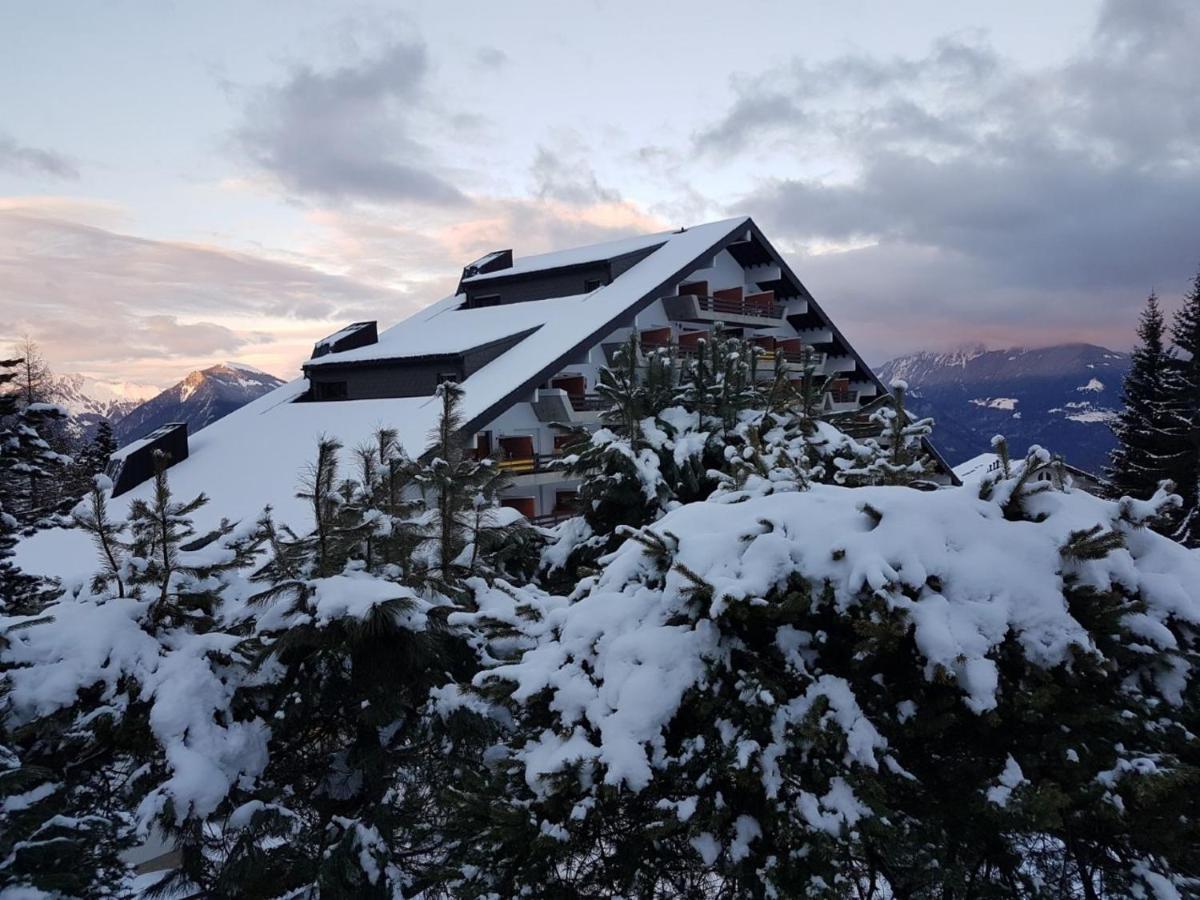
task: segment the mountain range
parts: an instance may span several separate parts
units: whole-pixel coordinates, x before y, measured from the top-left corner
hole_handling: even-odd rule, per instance
[[[129,383],[107,382],[76,374],[70,374],[54,379],[54,401],[68,412],[70,417],[72,430],[89,438],[102,418],[114,423],[130,413],[141,404],[159,393],[159,389],[152,386]]]
[[[1035,349],[973,350],[948,353],[919,352],[895,358],[877,368],[885,384],[898,377],[909,384],[908,403],[911,412],[935,418],[933,441],[952,466],[990,450],[991,437],[1003,433],[1013,454],[1022,454],[1034,443],[1064,456],[1071,465],[1099,474],[1115,441],[1109,425],[1121,407],[1122,382],[1131,362],[1128,354],[1089,344],[1075,343]]]
[[[146,385],[100,381],[76,374],[60,376],[55,383],[55,402],[66,409],[70,417],[69,427],[84,439],[90,439],[101,420],[109,420],[119,445],[128,443],[169,422],[186,421],[193,433],[283,383],[281,379],[244,364],[224,363],[192,372],[165,392]]]

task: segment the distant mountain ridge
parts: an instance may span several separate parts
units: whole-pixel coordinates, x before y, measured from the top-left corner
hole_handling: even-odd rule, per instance
[[[114,430],[119,444],[124,444],[144,436],[162,425],[173,422],[187,422],[191,434],[284,383],[282,379],[246,365],[235,363],[222,363],[191,373],[178,383],[132,409],[116,422]]]
[[[1129,366],[1129,355],[1090,344],[1075,343],[1035,349],[971,350],[946,353],[919,352],[892,359],[877,369],[885,383],[899,377],[910,385],[910,409],[935,418],[934,443],[953,466],[990,449],[992,435],[1005,434],[1014,453],[1023,453],[1030,445],[1039,444],[1064,455],[1071,464],[1092,472],[1100,472],[1115,441],[1108,426],[1121,408],[1122,383]]]
[[[79,374],[66,374],[55,379],[53,399],[56,404],[64,408],[70,417],[68,425],[72,432],[85,440],[90,439],[101,421],[117,422],[143,402],[158,393],[158,389],[152,386],[123,382],[106,382]]]

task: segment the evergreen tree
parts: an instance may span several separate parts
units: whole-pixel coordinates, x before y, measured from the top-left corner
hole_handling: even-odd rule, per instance
[[[677,367],[670,351],[652,350],[643,355],[636,333],[615,354],[613,366],[601,369],[596,391],[607,403],[600,416],[603,427],[594,433],[580,432],[578,443],[568,446],[564,464],[568,471],[580,477],[579,501],[584,519],[594,534],[609,535],[622,526],[640,526],[660,516],[673,498],[673,459],[658,454],[662,433],[654,419],[671,401],[677,381]]]
[[[10,802],[0,827],[5,843],[0,884],[27,886],[71,896],[119,895],[133,873],[121,855],[139,844],[139,825],[153,819],[169,831],[176,821],[169,786],[182,769],[184,789],[211,790],[188,767],[190,761],[216,753],[222,739],[236,743],[226,711],[207,706],[221,691],[232,661],[222,650],[233,642],[215,631],[214,609],[227,587],[227,574],[247,564],[247,545],[228,537],[227,525],[198,538],[189,516],[204,503],[203,495],[188,503],[174,501],[167,481],[164,457],[158,456],[152,497],[132,503],[130,522],[115,522],[108,511],[109,482],[98,476],[88,499],[76,511],[77,523],[94,537],[101,568],[90,589],[43,606],[40,617],[11,626],[3,637],[22,652],[5,654],[5,682],[15,687],[5,704],[0,742],[10,750],[9,773],[0,777],[0,788],[19,787],[18,800]],[[30,706],[41,687],[41,672],[30,661],[48,652],[50,669],[61,662],[63,636],[55,629],[66,629],[78,680],[73,690],[60,688]],[[218,739],[199,733],[203,727],[218,730]],[[174,683],[181,678],[192,690]]]
[[[251,578],[265,587],[250,599],[262,610],[239,651],[254,662],[232,701],[242,716],[258,718],[269,726],[269,760],[255,782],[237,785],[212,816],[190,820],[177,832],[185,858],[175,883],[199,884],[211,896],[278,896],[317,891],[324,897],[390,897],[417,893],[425,882],[439,878],[450,849],[442,792],[477,769],[489,727],[473,714],[435,715],[429,704],[431,691],[457,692],[479,669],[472,641],[450,618],[469,614],[465,582],[531,567],[519,557],[526,528],[506,524],[490,515],[503,482],[493,460],[471,460],[461,447],[457,385],[442,385],[443,413],[425,464],[407,460],[386,428],[354,452],[358,478],[337,479],[338,443],[323,438],[300,495],[311,503],[313,529],[300,539],[264,514],[257,532],[267,558]]]
[[[101,419],[92,438],[76,451],[69,475],[68,494],[73,500],[78,500],[91,492],[95,476],[104,475],[117,445],[112,426],[107,419]]]
[[[1188,617],[1153,616],[1166,629],[1148,646],[1145,613],[1158,589],[1141,594],[1127,566],[1151,548],[1190,568],[1195,560],[1144,527],[1174,501],[1161,490],[1152,500],[1103,505],[1051,478],[1055,457],[1037,449],[1023,462],[1008,460],[990,483],[984,498],[998,513],[985,515],[959,492],[926,494],[892,488],[823,488],[793,504],[755,501],[719,536],[723,510],[686,509],[639,533],[563,611],[531,591],[518,596],[542,615],[521,614],[535,647],[477,680],[484,699],[502,706],[515,722],[462,814],[473,839],[458,869],[467,895],[523,896],[1038,898],[1183,895],[1200,873],[1195,681],[1182,678],[1196,642]],[[979,555],[992,539],[1020,543],[1038,533],[1039,578],[1025,583]],[[1063,622],[1035,640],[1021,632],[1035,623],[1022,612],[1007,620],[996,606],[1039,604],[1037,583],[1053,591]],[[1101,514],[1095,527],[1061,532],[1088,512]],[[858,509],[857,526],[837,511]],[[1178,572],[1173,591],[1192,576]]]
[[[423,551],[446,589],[453,590],[463,577],[480,573],[481,567],[488,569],[503,568],[501,557],[529,557],[534,551],[532,533],[526,523],[503,520],[496,509],[501,492],[508,486],[508,480],[495,459],[477,459],[467,451],[460,409],[464,390],[455,382],[444,382],[436,388],[442,407],[438,423],[431,433],[424,461],[411,467],[412,482],[420,491],[428,510],[426,518],[427,537]]]
[[[1156,295],[1151,292],[1138,324],[1139,344],[1132,354],[1131,366],[1123,385],[1123,408],[1112,426],[1117,441],[1105,471],[1115,497],[1147,498],[1154,494],[1160,482],[1176,475],[1180,459],[1178,423],[1170,390],[1173,361],[1164,342],[1165,326]]]
[[[47,463],[53,464],[57,460],[46,460],[48,449],[42,447],[28,419],[19,412],[19,395],[10,387],[17,378],[20,359],[0,360],[0,613],[35,613],[51,594],[43,585],[41,579],[26,575],[12,563],[12,551],[23,528],[14,511],[22,510],[23,488],[29,485],[31,473],[43,473]]]
[[[1170,394],[1172,411],[1177,419],[1172,431],[1177,434],[1174,449],[1168,453],[1170,464],[1169,475],[1183,501],[1173,532],[1174,537],[1189,546],[1200,546],[1200,272],[1198,272],[1182,305],[1176,312],[1171,329],[1173,343],[1181,353],[1171,360]]]
[[[874,484],[908,484],[928,476],[934,469],[933,461],[923,449],[923,444],[932,431],[933,421],[930,417],[917,420],[910,418],[905,406],[906,383],[899,379],[892,381],[890,402],[869,413],[869,421],[880,429],[878,435],[863,441],[866,463],[839,467],[836,477],[837,483],[851,485]]]
[[[20,407],[0,430],[0,443],[3,447],[3,467],[0,471],[0,492],[5,508],[16,518],[24,532],[28,533],[51,524],[60,500],[60,482],[73,462],[70,457],[54,449],[49,438],[54,428],[66,418],[65,412],[56,406],[40,402]]]

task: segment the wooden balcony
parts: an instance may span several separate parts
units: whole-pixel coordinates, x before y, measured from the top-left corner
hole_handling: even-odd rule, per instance
[[[525,475],[542,473],[556,470],[553,463],[561,459],[561,454],[533,454],[526,456],[505,458],[500,460],[498,464],[500,469],[510,475]]]
[[[698,322],[723,322],[736,325],[754,325],[771,324],[784,317],[784,307],[776,302],[773,290],[746,294],[741,287],[717,290],[709,293],[707,282],[696,282],[680,286],[678,296],[661,298],[665,309],[671,320]]]

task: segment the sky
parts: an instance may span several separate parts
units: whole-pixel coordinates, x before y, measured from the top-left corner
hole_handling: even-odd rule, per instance
[[[0,343],[30,335],[58,372],[164,388],[199,366],[232,359],[292,378],[318,338],[360,318],[392,324],[452,291],[464,264],[490,250],[511,247],[520,255],[744,214],[752,215],[860,352],[876,363],[905,352],[1087,341],[1127,349],[1143,299],[1152,288],[1172,308],[1200,262],[1200,8],[1193,0],[947,2],[626,0],[369,3],[7,0],[0,8]]]

